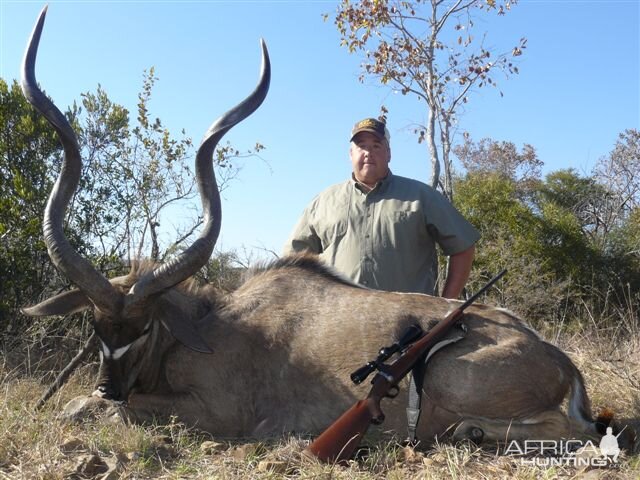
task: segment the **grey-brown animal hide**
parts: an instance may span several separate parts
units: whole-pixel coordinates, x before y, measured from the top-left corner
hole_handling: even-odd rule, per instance
[[[122,414],[137,421],[149,420],[155,415],[176,415],[181,420],[218,436],[265,437],[291,432],[318,433],[368,391],[367,385],[355,386],[349,381],[349,373],[376,356],[378,348],[393,342],[411,322],[417,321],[427,330],[461,302],[423,295],[382,292],[353,286],[327,270],[312,256],[296,256],[283,259],[256,274],[228,297],[217,297],[212,290],[178,287],[159,296],[149,307],[148,315],[153,321],[152,331],[144,345],[120,358],[124,384],[119,387],[123,393],[132,387]],[[485,431],[485,441],[512,431],[511,437],[544,438],[595,434],[581,375],[562,351],[543,341],[510,312],[476,304],[468,309],[463,321],[469,329],[464,339],[437,352],[430,361],[426,372],[424,410],[418,432],[424,441],[445,433],[452,425],[472,425]],[[162,325],[166,315],[181,314],[184,321],[199,321],[199,332],[215,354],[198,353],[177,342]],[[402,393],[397,399],[382,402],[387,419],[383,427],[404,434],[406,395]],[[571,422],[558,408],[573,386],[574,404]]]

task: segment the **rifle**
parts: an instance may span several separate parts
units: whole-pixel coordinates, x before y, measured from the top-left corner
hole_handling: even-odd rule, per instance
[[[376,370],[378,371],[371,382],[373,386],[365,399],[360,400],[343,414],[310,444],[304,451],[305,455],[316,458],[324,462],[344,464],[351,458],[371,423],[378,425],[382,423],[385,417],[379,405],[383,397],[394,398],[399,392],[398,383],[413,370],[415,365],[423,359],[425,354],[462,318],[463,311],[507,272],[503,270],[460,306],[435,325],[428,333],[424,333],[419,325],[415,324],[410,326],[396,343],[389,347],[382,347],[377,358],[352,373],[350,378],[356,385],[365,380],[369,374]],[[399,357],[390,365],[383,363],[389,358],[397,352]]]

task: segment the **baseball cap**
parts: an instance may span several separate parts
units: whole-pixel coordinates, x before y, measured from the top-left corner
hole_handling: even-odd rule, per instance
[[[367,118],[356,123],[352,129],[350,142],[354,140],[353,139],[358,133],[363,132],[369,132],[375,135],[381,139],[385,139],[389,144],[390,140],[390,135],[385,123],[373,118]]]

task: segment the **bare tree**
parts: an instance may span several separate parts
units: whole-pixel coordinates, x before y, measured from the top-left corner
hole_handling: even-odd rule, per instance
[[[593,176],[602,187],[600,198],[593,202],[595,208],[591,210],[592,222],[599,238],[600,248],[604,249],[608,246],[609,235],[614,229],[630,222],[640,207],[640,132],[636,129],[628,129],[620,134],[612,151],[607,155],[600,158],[593,171]]]

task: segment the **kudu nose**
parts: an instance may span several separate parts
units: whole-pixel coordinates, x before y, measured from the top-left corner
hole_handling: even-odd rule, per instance
[[[92,395],[98,397],[102,398],[106,400],[112,400],[116,401],[121,400],[121,395],[118,389],[112,388],[112,386],[107,384],[108,385],[97,385]]]
[[[123,393],[120,383],[120,379],[117,370],[108,362],[102,360],[95,389],[91,395],[99,397],[109,400],[119,401],[124,400]]]

